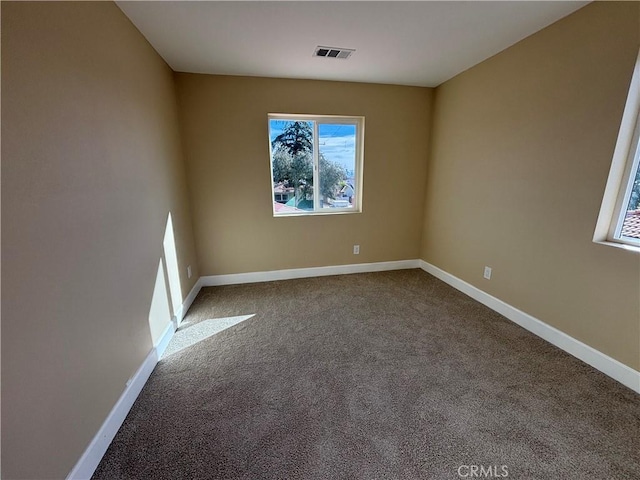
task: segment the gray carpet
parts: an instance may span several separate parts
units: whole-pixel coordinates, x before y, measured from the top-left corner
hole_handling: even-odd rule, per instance
[[[203,289],[189,311],[183,331],[210,319],[255,315],[161,359],[93,476],[97,479],[470,479],[473,472],[517,479],[640,479],[640,396],[418,269],[210,288]]]

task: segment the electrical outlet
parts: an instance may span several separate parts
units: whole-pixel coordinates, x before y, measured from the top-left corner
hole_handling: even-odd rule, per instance
[[[358,245],[354,245],[353,248],[353,254],[359,254],[360,248],[360,246]]]
[[[484,269],[484,273],[483,275],[485,279],[490,280],[491,278],[492,272],[492,268],[488,266],[485,266]]]
[[[192,274],[191,266],[189,266],[191,265],[187,266],[187,270],[188,278],[191,278]]]

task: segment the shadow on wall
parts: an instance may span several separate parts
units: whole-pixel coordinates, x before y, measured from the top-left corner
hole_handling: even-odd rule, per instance
[[[148,318],[149,327],[154,347],[159,344],[171,322],[176,328],[179,321],[178,312],[181,307],[183,295],[180,282],[176,247],[171,213],[169,212],[166,224],[163,242],[163,251],[158,266]]]

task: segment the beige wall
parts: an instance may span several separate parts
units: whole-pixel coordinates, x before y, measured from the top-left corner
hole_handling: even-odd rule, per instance
[[[640,3],[594,3],[443,84],[436,91],[431,152],[428,176],[422,258],[437,266],[632,367],[640,369],[640,260],[637,254],[591,243],[640,39]],[[483,265],[493,266],[493,278],[488,281],[482,279]]]
[[[149,315],[168,213],[172,213],[184,297],[197,277],[179,133],[172,72],[113,3],[2,3],[2,478],[64,478],[79,459],[123,391],[127,381],[152,349]],[[194,277],[188,281],[185,274],[188,263],[194,267]]]
[[[189,182],[198,256],[202,275],[222,274],[356,263],[412,259],[419,256],[422,225],[431,89],[351,83],[177,74],[177,82],[184,142],[186,147]],[[357,214],[303,217],[273,218],[267,123],[267,113],[295,113],[365,115],[365,149],[363,199],[363,213]],[[357,257],[351,252],[354,244],[360,244],[361,252]]]

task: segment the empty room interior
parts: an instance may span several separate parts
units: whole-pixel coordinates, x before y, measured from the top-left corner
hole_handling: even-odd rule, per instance
[[[2,215],[1,466],[4,479],[445,479],[468,478],[567,479],[639,479],[640,468],[640,2],[206,2],[1,2],[1,187]]]

